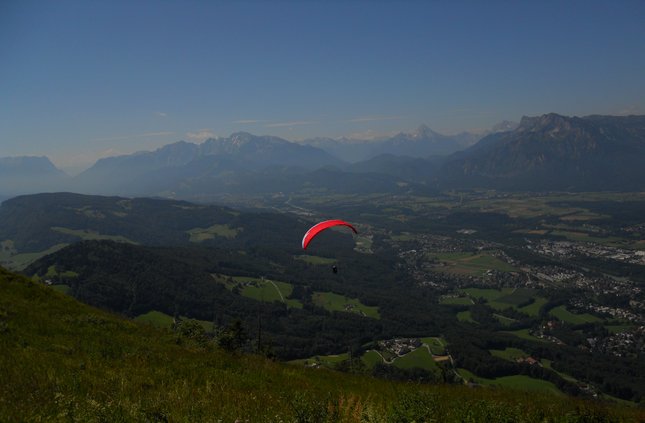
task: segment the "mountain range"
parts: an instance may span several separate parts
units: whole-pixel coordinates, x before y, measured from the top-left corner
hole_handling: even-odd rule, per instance
[[[645,188],[645,172],[641,166],[645,161],[645,116],[603,116],[567,117],[551,113],[537,117],[524,117],[516,130],[488,135],[470,148],[446,158],[437,176],[439,184],[460,188],[489,188],[519,190],[623,190],[641,190]]]
[[[552,113],[536,117],[524,117],[519,124],[502,121],[476,142],[475,134],[442,135],[423,125],[414,131],[376,140],[359,140],[318,138],[295,143],[273,136],[257,136],[242,132],[226,137],[210,139],[199,145],[182,141],[151,151],[102,159],[75,178],[67,177],[55,168],[47,158],[0,158],[0,195],[9,196],[21,193],[59,190],[108,195],[155,196],[196,200],[206,200],[225,194],[263,194],[301,192],[376,192],[397,193],[424,192],[445,189],[561,190],[640,190],[645,188],[645,175],[641,165],[645,160],[645,116],[605,116],[567,117]]]

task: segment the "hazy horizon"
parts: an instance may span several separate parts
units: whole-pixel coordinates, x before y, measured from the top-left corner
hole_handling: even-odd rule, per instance
[[[554,112],[569,116],[643,114],[645,110],[645,52],[642,48],[645,30],[641,23],[645,2],[492,3],[464,2],[453,4],[426,2],[181,2],[55,2],[7,1],[0,6],[0,53],[6,61],[0,72],[0,90],[5,101],[0,103],[0,156],[45,155],[65,171],[87,167],[102,157],[153,149],[181,140],[196,142],[241,131],[296,140],[313,137],[374,136],[411,131],[422,123],[443,134],[482,130],[504,120],[518,121],[523,116]]]

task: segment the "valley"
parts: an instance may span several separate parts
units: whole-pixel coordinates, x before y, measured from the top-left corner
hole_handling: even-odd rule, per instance
[[[263,350],[298,365],[327,367],[392,379],[507,386],[587,396],[605,396],[640,402],[642,382],[633,369],[638,366],[644,343],[643,289],[645,268],[640,262],[642,193],[633,195],[605,193],[531,195],[485,191],[465,191],[425,197],[395,195],[310,195],[250,198],[255,208],[230,209],[155,200],[156,228],[129,230],[140,209],[149,210],[146,200],[128,200],[128,212],[113,212],[127,203],[121,198],[78,196],[46,223],[50,229],[29,241],[40,248],[57,248],[62,239],[71,245],[41,258],[36,255],[20,266],[26,274],[91,304],[167,329],[182,321],[197,320],[207,333],[216,334],[238,318],[247,332],[245,351]],[[302,255],[298,241],[311,221],[341,215],[356,224],[361,238],[333,230],[320,236],[312,250]],[[10,225],[2,233],[6,266],[30,251],[10,237]],[[68,225],[80,212],[86,217],[86,226]],[[573,239],[561,233],[564,226],[568,232],[587,235]],[[622,225],[613,224],[617,212],[621,213]],[[359,244],[360,239],[369,240],[369,249]],[[331,264],[339,268],[338,276],[331,272]],[[44,197],[34,196],[39,208]],[[593,370],[581,363],[594,362]],[[8,213],[6,202],[0,212]]]

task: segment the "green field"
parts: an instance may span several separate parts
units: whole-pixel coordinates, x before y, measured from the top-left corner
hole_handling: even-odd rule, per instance
[[[483,298],[488,302],[493,301],[503,296],[510,294],[514,288],[502,288],[501,290],[490,288],[467,288],[462,290],[473,299]]]
[[[307,255],[299,255],[294,257],[295,259],[303,261],[310,264],[317,265],[330,265],[336,263],[337,261],[336,259],[317,256]]]
[[[173,322],[173,317],[162,312],[156,311],[151,311],[149,312],[138,316],[133,319],[134,320],[142,323],[146,323],[156,327],[169,329],[172,328]],[[191,319],[196,321],[203,327],[205,331],[209,332],[213,331],[214,326],[212,322],[206,321],[201,320]],[[180,320],[189,320],[189,318],[184,316],[180,316]]]
[[[206,228],[194,228],[187,231],[190,237],[189,241],[196,243],[202,242],[206,240],[214,239],[216,237],[223,237],[228,239],[232,239],[236,237],[239,231],[239,228],[232,228],[228,225],[216,224]]]
[[[48,271],[47,272],[44,276],[45,279],[60,278],[65,279],[73,279],[78,277],[79,275],[78,273],[73,271],[69,271],[59,272],[56,267],[55,265],[52,265],[48,267]]]
[[[223,283],[230,291],[237,287],[240,289],[240,294],[246,297],[265,302],[271,302],[276,301],[281,302],[292,308],[302,308],[303,306],[299,300],[286,298],[293,292],[293,287],[290,283],[259,278],[240,276],[232,276],[213,274],[213,278],[219,283]]]
[[[578,324],[603,321],[601,319],[588,313],[580,314],[575,314],[568,311],[564,305],[552,309],[549,314],[555,317],[564,322],[572,324]]]
[[[123,236],[119,235],[109,235],[101,234],[97,231],[85,229],[73,229],[61,227],[51,227],[50,229],[56,232],[78,237],[83,240],[111,240],[117,242],[121,242],[133,244],[137,244],[137,243]]]
[[[517,359],[525,358],[530,355],[524,351],[520,349],[510,347],[503,350],[488,350],[492,355],[509,361],[516,362]]]
[[[508,333],[516,336],[520,338],[533,341],[544,342],[549,342],[545,340],[535,337],[529,334],[529,329],[519,329],[521,330],[511,331],[503,331],[503,333]]]
[[[64,294],[69,294],[71,289],[72,288],[68,285],[64,284],[59,284],[55,285],[52,285],[51,288],[55,290]]]
[[[366,306],[356,299],[352,299],[341,295],[329,292],[313,292],[312,299],[313,303],[330,311],[352,312],[373,318],[380,319],[378,307]]]
[[[383,360],[380,354],[377,352],[373,350],[368,350],[370,351],[365,352],[361,358],[366,367],[371,369],[372,368],[377,364],[382,364]]]
[[[478,323],[473,319],[470,310],[465,310],[467,311],[462,311],[457,313],[457,316],[456,316],[458,320],[463,322]]]
[[[422,346],[403,356],[396,358],[393,362],[394,366],[405,369],[420,368],[431,371],[439,371],[438,365],[436,363],[427,348]]]
[[[565,395],[552,383],[544,380],[532,378],[524,375],[515,375],[502,377],[494,379],[490,379],[479,377],[467,370],[461,368],[457,371],[465,380],[472,381],[482,385],[496,386],[526,391],[550,393],[560,396]]]
[[[489,270],[496,270],[506,272],[517,271],[514,267],[491,255],[486,253],[475,254],[462,252],[456,253],[440,253],[435,256],[443,265],[435,267],[435,270],[451,273],[471,275],[482,276]]]
[[[292,360],[287,363],[292,364],[304,366],[309,366],[313,364],[321,365],[329,368],[333,368],[339,363],[349,359],[349,353],[344,353],[342,354],[338,354],[323,356],[316,356],[305,359]]]
[[[516,322],[516,320],[511,318],[509,318],[499,314],[493,314],[493,315],[502,325],[507,326],[511,325]]]
[[[498,310],[503,310],[511,307],[517,310],[525,313],[531,316],[537,316],[541,307],[548,301],[545,298],[536,296],[536,290],[528,288],[513,288],[508,287],[500,289],[486,288],[467,288],[462,290],[475,301],[482,297],[491,308]],[[518,305],[525,303],[532,298],[536,300],[531,304],[518,308]],[[510,323],[507,319],[501,323]]]
[[[140,315],[134,318],[134,320],[139,322],[146,323],[150,324],[156,327],[167,328],[171,328],[173,323],[173,317],[164,313],[157,311],[150,311],[150,312]]]
[[[518,310],[532,317],[537,317],[542,306],[548,302],[547,298],[537,296],[533,298],[536,300],[531,304],[520,308]]]
[[[26,253],[21,253],[3,258],[0,264],[10,269],[15,270],[23,270],[32,263],[41,258],[47,255],[52,254],[60,250],[69,244],[58,244],[53,246],[46,250],[40,252]]]
[[[552,368],[552,360],[544,359],[542,359],[540,360],[544,368],[546,368],[552,370],[560,376],[565,380],[575,383],[577,382],[577,379],[573,378],[573,377],[566,374],[560,372]]]
[[[427,337],[425,338],[421,338],[421,342],[427,345],[431,350],[432,354],[437,355],[445,355],[445,348],[446,342],[442,338],[434,337]]]

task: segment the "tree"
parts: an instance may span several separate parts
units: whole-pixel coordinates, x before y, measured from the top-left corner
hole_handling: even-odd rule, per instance
[[[239,352],[247,341],[247,337],[241,321],[242,320],[236,319],[220,334],[218,341],[218,345],[225,350],[231,352]]]

